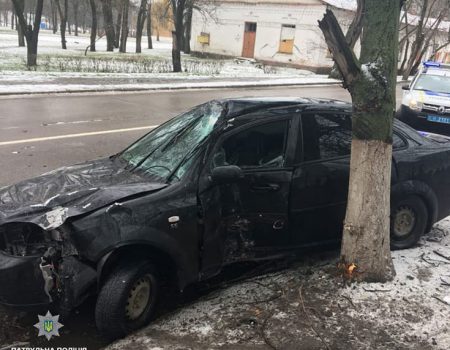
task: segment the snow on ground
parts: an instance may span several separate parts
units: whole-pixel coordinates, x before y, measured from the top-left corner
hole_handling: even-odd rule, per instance
[[[26,70],[26,47],[17,47],[17,32],[4,28],[0,28],[0,94],[68,92],[91,91],[119,91],[188,88],[243,87],[338,83],[324,76],[316,75],[308,71],[291,68],[266,66],[250,60],[236,59],[203,59],[182,54],[183,73],[171,73],[171,39],[162,37],[160,42],[153,38],[154,50],[145,49],[147,38],[143,37],[142,54],[134,54],[135,38],[128,38],[127,54],[106,52],[106,39],[102,38],[96,42],[97,53],[84,52],[89,44],[88,34],[77,36],[67,35],[67,51],[60,48],[60,35],[42,29],[39,37],[38,66],[36,71]]]
[[[425,236],[416,248],[392,252],[397,275],[392,282],[381,284],[369,284],[365,283],[346,285],[336,274],[337,252],[309,254],[294,263],[290,268],[247,279],[240,283],[230,283],[224,288],[216,288],[189,304],[180,307],[156,320],[148,327],[109,346],[108,350],[135,349],[307,349],[387,349],[446,350],[450,348],[450,219],[446,219],[434,226],[431,233]]]

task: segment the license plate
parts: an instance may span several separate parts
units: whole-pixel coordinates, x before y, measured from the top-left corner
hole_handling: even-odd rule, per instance
[[[439,116],[432,115],[428,115],[427,120],[433,122],[448,124],[450,124],[450,118],[443,117]]]

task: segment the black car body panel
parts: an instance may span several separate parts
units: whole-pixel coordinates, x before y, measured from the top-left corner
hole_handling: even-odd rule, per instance
[[[210,133],[182,159],[188,165],[182,174],[172,169],[166,178],[137,171],[145,159],[131,167],[120,155],[57,170],[33,179],[0,189],[0,285],[9,285],[8,289],[0,288],[0,304],[29,305],[57,302],[62,309],[70,310],[100,288],[103,277],[115,263],[143,256],[157,260],[160,267],[174,273],[179,288],[219,273],[224,265],[238,261],[266,259],[303,247],[339,241],[347,197],[349,169],[349,142],[337,142],[334,148],[323,147],[334,142],[327,134],[319,135],[326,128],[344,128],[335,135],[349,139],[351,133],[339,120],[348,125],[352,106],[340,101],[294,98],[244,98],[209,102],[222,111]],[[448,139],[433,135],[421,135],[397,120],[394,126],[394,151],[392,173],[392,202],[408,194],[418,195],[425,201],[430,213],[429,225],[450,214],[450,143]],[[232,164],[240,167],[243,175],[231,183],[215,183],[211,176],[213,168]],[[310,122],[319,118],[329,120],[321,126]],[[177,141],[184,135],[182,130],[172,138]],[[26,282],[16,276],[20,273],[28,277]]]

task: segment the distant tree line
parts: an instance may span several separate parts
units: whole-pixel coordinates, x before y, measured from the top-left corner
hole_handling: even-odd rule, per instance
[[[80,32],[84,34],[90,31],[90,42],[89,51],[95,52],[97,39],[105,36],[107,43],[107,51],[113,51],[118,48],[120,52],[127,52],[127,37],[136,37],[136,53],[142,53],[142,34],[147,34],[147,49],[153,49],[152,31],[156,32],[156,40],[160,40],[160,29],[173,29],[172,35],[173,41],[173,69],[176,73],[181,71],[181,52],[190,53],[190,47],[192,16],[194,9],[205,12],[211,12],[215,5],[216,0],[41,0],[0,0],[0,19],[3,24],[17,30],[18,36],[18,46],[28,46],[28,54],[27,65],[32,66],[36,65],[38,37],[41,24],[55,34],[59,33],[61,40],[61,49],[67,49],[66,34],[78,36]]]

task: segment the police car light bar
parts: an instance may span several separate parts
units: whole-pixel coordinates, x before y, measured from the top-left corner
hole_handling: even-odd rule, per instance
[[[450,64],[446,64],[432,61],[424,61],[423,64],[425,68],[445,68],[450,69]]]

